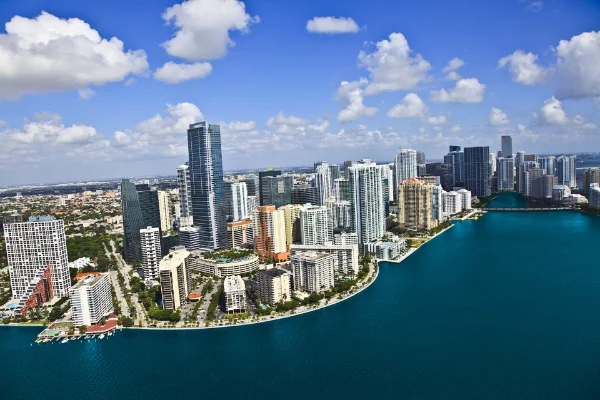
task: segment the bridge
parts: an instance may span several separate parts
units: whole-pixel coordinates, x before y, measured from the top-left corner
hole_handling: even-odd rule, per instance
[[[553,211],[560,211],[571,210],[570,208],[566,207],[555,207],[549,208],[551,207],[545,208],[540,207],[538,208],[531,208],[525,207],[527,208],[483,208],[482,211],[511,212],[530,212]]]

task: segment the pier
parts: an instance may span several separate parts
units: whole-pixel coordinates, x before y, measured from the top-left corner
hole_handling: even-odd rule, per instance
[[[539,207],[533,208],[535,207],[515,208],[495,208],[482,208],[483,211],[506,212],[530,212],[553,211],[560,211],[571,210],[571,208],[565,207]]]

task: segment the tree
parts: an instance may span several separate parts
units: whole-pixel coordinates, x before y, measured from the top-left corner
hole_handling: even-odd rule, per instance
[[[80,333],[81,334],[85,334],[87,331],[87,327],[86,325],[82,325],[78,327],[78,329]]]

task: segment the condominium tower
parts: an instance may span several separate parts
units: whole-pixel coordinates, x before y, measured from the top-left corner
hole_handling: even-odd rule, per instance
[[[413,178],[417,177],[417,151],[410,149],[399,149],[397,154],[394,160],[394,164],[395,186],[397,187],[400,183]]]
[[[488,146],[482,146],[480,147],[472,147],[464,149],[465,175],[465,188],[471,192],[473,196],[482,197],[491,196],[491,177],[490,154]]]
[[[177,183],[179,195],[180,211],[182,217],[188,217],[192,215],[192,207],[191,192],[190,175],[189,166],[187,164],[181,165],[177,168]]]
[[[352,229],[358,236],[359,243],[362,244],[381,237],[385,234],[385,212],[383,178],[383,168],[389,168],[386,166],[380,166],[369,160],[364,160],[348,168],[349,190],[352,220]]]
[[[155,279],[158,277],[159,269],[159,265],[161,258],[161,237],[159,228],[154,228],[149,226],[149,227],[140,230],[142,261],[143,270],[145,279]]]

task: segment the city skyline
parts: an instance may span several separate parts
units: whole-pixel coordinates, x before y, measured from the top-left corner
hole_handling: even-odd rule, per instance
[[[600,5],[583,2],[548,1],[535,2],[512,0],[498,4],[469,4],[459,1],[451,7],[438,0],[401,5],[381,0],[371,9],[362,4],[324,4],[314,1],[291,5],[225,0],[223,14],[210,28],[187,19],[212,9],[214,0],[156,1],[139,8],[107,0],[90,15],[86,2],[56,4],[45,0],[27,4],[12,0],[3,3],[0,20],[5,26],[0,54],[26,64],[0,66],[0,101],[4,111],[0,128],[0,173],[2,186],[22,183],[114,177],[167,173],[186,160],[186,126],[203,120],[222,125],[224,170],[296,165],[319,159],[333,161],[366,157],[379,160],[392,158],[389,147],[423,150],[429,158],[441,159],[450,143],[496,148],[501,135],[512,135],[514,149],[533,153],[580,152],[598,144],[600,77],[593,73],[599,54],[600,32],[595,32]],[[215,33],[201,45],[180,40],[184,29],[198,35]],[[98,61],[69,52],[77,36],[83,54],[99,54]],[[44,59],[49,69],[24,68],[28,61]],[[211,93],[210,101],[200,99],[197,92]],[[508,20],[515,35],[504,35]],[[466,35],[455,31],[455,24],[463,25]],[[432,7],[440,10],[444,18],[430,13]],[[141,29],[130,29],[134,18]],[[384,7],[391,12],[382,14],[375,11]],[[495,15],[483,25],[484,15]],[[67,59],[73,68],[62,68]]]

